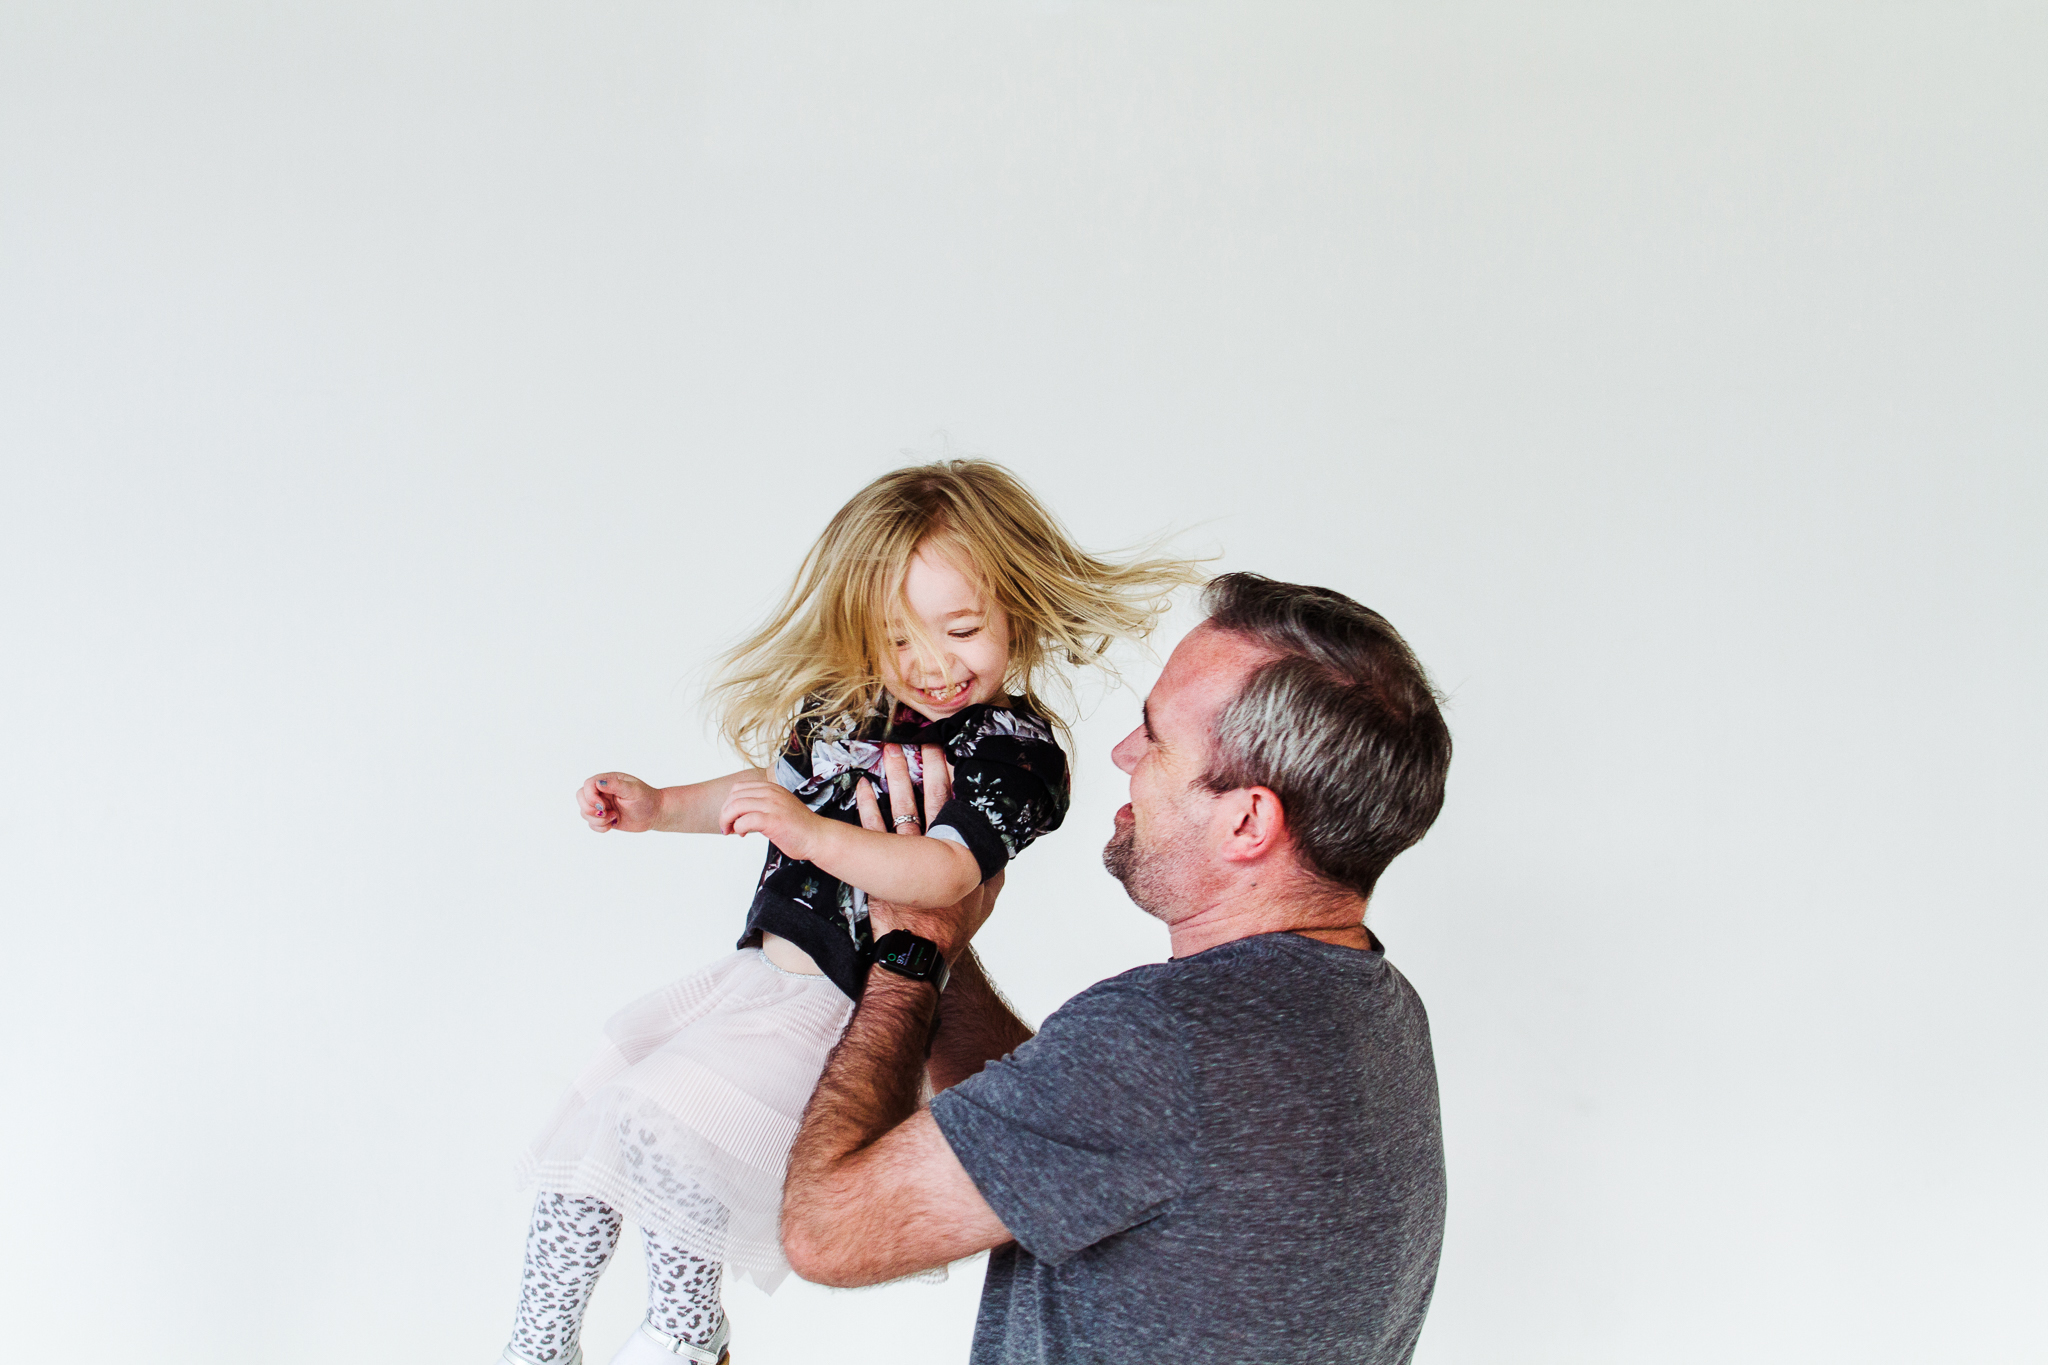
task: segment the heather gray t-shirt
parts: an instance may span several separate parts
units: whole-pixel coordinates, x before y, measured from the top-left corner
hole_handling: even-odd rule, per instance
[[[934,1099],[931,1111],[956,1155],[1017,1242],[991,1253],[971,1360],[977,1365],[1242,1362],[1389,1365],[1410,1360],[1434,1284],[1443,1230],[1445,1189],[1437,1093],[1425,1011],[1413,989],[1380,951],[1358,951],[1282,932],[1229,943],[1191,957],[1138,968],[1085,990],[1053,1014],[1030,1043]]]

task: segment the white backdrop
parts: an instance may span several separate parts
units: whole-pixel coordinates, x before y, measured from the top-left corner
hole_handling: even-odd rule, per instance
[[[730,941],[761,853],[758,841],[590,835],[568,796],[605,766],[671,782],[730,767],[701,726],[694,671],[764,609],[833,507],[907,452],[978,451],[1008,462],[1098,548],[1169,529],[1220,564],[1342,588],[1400,625],[1448,692],[1458,752],[1445,818],[1386,880],[1372,919],[1433,1011],[1448,1137],[1452,1223],[1421,1362],[2040,1361],[2043,1222],[2043,512],[2048,503],[2048,29],[2037,6],[949,3],[0,4],[0,8],[0,395],[5,930],[2,1298],[20,1359],[276,1362],[491,1361],[509,1324],[526,1209],[508,1166],[613,1007]],[[1166,946],[1095,862],[1122,787],[1106,753],[1136,714],[1124,691],[1082,721],[1074,816],[1021,864],[985,952],[1030,1015]],[[940,1287],[731,1293],[742,1362],[961,1360],[981,1269]],[[638,1314],[637,1251],[601,1290],[588,1341],[601,1363]]]

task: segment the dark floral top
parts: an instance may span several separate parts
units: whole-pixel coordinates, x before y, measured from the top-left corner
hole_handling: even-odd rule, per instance
[[[1070,801],[1069,767],[1048,720],[1019,701],[1004,708],[981,703],[934,722],[884,696],[890,711],[886,724],[880,714],[857,726],[846,719],[821,724],[801,718],[773,768],[773,778],[820,815],[858,825],[857,782],[864,776],[884,795],[883,744],[903,744],[915,791],[910,794],[922,817],[922,745],[943,747],[953,767],[953,796],[928,824],[927,834],[960,843],[974,855],[986,881],[1039,836],[1060,827]],[[763,931],[775,933],[801,947],[845,994],[857,999],[865,982],[870,941],[865,892],[846,885],[813,864],[790,858],[772,844],[739,946],[756,946]]]

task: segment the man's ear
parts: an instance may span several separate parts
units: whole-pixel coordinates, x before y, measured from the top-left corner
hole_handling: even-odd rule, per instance
[[[1284,809],[1276,793],[1266,787],[1247,787],[1233,790],[1221,796],[1226,823],[1219,853],[1226,862],[1257,862],[1284,845],[1289,837]]]

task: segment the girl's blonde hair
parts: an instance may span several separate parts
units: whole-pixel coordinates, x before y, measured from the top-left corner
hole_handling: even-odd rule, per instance
[[[903,597],[904,576],[916,551],[927,543],[977,580],[1008,615],[1012,636],[1005,690],[1060,724],[1039,696],[1049,684],[1066,683],[1061,664],[1092,664],[1115,674],[1104,654],[1115,640],[1140,640],[1156,626],[1175,588],[1204,580],[1190,560],[1144,557],[1117,563],[1087,554],[1015,476],[993,461],[952,459],[895,470],[863,488],[836,514],[804,560],[795,581],[765,625],[722,656],[710,696],[722,736],[750,761],[767,762],[782,747],[800,710],[822,721],[863,718],[877,707],[884,689],[877,650],[887,630],[905,627],[927,647]]]

